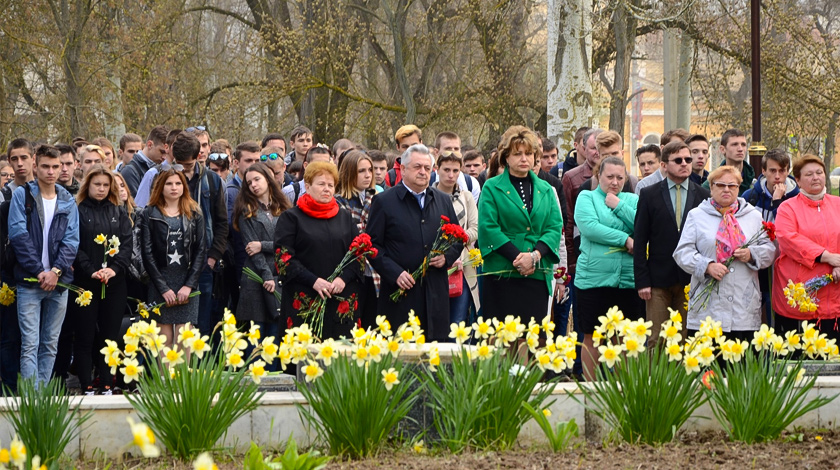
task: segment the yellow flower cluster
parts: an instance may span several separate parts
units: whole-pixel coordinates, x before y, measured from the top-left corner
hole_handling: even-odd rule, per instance
[[[119,253],[120,239],[115,235],[108,240],[105,235],[101,233],[95,237],[94,241],[98,244],[103,245],[107,244],[105,253],[108,257],[112,257]],[[105,267],[105,263],[103,263],[103,267]]]
[[[483,258],[481,254],[481,250],[478,248],[473,248],[468,251],[468,257],[466,265],[469,266],[479,266],[483,265]]]
[[[144,423],[135,423],[132,417],[128,416],[126,419],[130,426],[133,437],[132,444],[140,448],[143,457],[150,458],[155,458],[160,456],[160,450],[155,443],[156,439],[151,429]]]
[[[0,470],[7,470],[10,468],[14,468],[21,470],[25,468],[27,457],[27,453],[25,445],[15,435],[10,444],[9,448],[0,448]],[[46,470],[46,466],[41,465],[39,456],[32,457],[32,470]]]
[[[193,470],[218,470],[218,466],[214,462],[211,455],[207,451],[197,456],[196,460],[193,463]]]
[[[92,292],[87,290],[83,290],[79,289],[77,292],[77,297],[75,300],[76,303],[82,307],[90,305],[92,298]]]
[[[137,380],[144,370],[137,358],[138,354],[148,354],[170,367],[170,373],[174,375],[174,367],[185,362],[185,353],[195,354],[200,360],[211,349],[208,335],[202,336],[198,330],[188,323],[179,329],[176,343],[171,347],[166,347],[167,336],[160,334],[160,328],[154,319],[150,322],[138,321],[131,325],[124,336],[125,348],[121,351],[114,341],[106,340],[106,346],[100,350],[114,375],[118,367],[123,366],[118,370],[124,375],[126,383]],[[281,349],[274,343],[275,337],[268,337],[261,340],[259,326],[252,323],[248,332],[242,332],[237,329],[235,317],[227,309],[221,327],[226,366],[236,369],[248,366],[248,374],[255,383],[260,383],[261,378],[266,376],[265,366],[280,358],[284,368],[289,362],[280,356]],[[249,344],[255,347],[251,356],[246,358],[243,351]],[[256,360],[258,355],[263,360]]]
[[[818,305],[805,288],[804,283],[794,283],[789,279],[787,286],[782,290],[787,300],[788,305],[794,308],[798,308],[800,312],[806,313],[811,312],[816,312]]]
[[[6,283],[2,283],[2,285],[0,288],[0,304],[4,306],[9,306],[15,302],[16,295],[15,288],[10,287]]]

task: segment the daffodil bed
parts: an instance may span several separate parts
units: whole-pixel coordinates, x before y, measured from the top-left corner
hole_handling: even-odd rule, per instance
[[[611,469],[642,468],[682,468],[701,469],[738,468],[835,468],[840,456],[840,432],[831,430],[810,430],[785,433],[780,441],[750,445],[729,441],[723,432],[685,432],[675,442],[659,446],[589,443],[565,453],[550,453],[544,447],[522,448],[506,452],[470,452],[458,455],[439,453],[418,454],[410,450],[389,451],[374,458],[356,461],[335,461],[328,464],[324,470],[396,469],[411,470],[438,470],[471,469],[480,470],[540,468]],[[76,462],[76,468],[110,468],[114,470],[195,470],[191,463],[161,458],[156,460],[134,459],[117,462],[113,460],[91,460]],[[219,470],[243,470],[243,456],[217,455],[215,461]]]

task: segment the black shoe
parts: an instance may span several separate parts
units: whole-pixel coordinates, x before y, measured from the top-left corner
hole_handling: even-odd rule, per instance
[[[83,395],[88,396],[94,396],[96,393],[95,389],[91,386],[89,386],[84,390]]]

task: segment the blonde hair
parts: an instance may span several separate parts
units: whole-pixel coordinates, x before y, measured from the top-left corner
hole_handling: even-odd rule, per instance
[[[710,185],[714,183],[725,174],[730,174],[734,176],[736,180],[739,185],[743,182],[743,179],[740,172],[734,167],[729,165],[724,165],[714,170],[709,174],[707,178],[710,184]]]
[[[498,160],[498,165],[503,168],[507,166],[507,159],[518,147],[524,146],[526,152],[532,152],[534,155],[534,166],[541,159],[542,155],[541,144],[540,140],[533,131],[526,127],[517,125],[509,127],[502,136],[499,144],[497,148]]]
[[[402,139],[412,135],[416,134],[422,143],[422,130],[415,125],[409,124],[403,126],[399,128],[395,134],[395,140],[398,145]]]
[[[338,183],[338,174],[337,167],[331,162],[318,161],[307,164],[304,174],[304,181],[307,186],[311,185],[314,179],[315,178],[320,175],[325,174],[332,176],[334,183]]]
[[[621,144],[623,149],[623,140],[620,134],[612,130],[608,130],[601,133],[596,137],[596,145],[599,151],[602,148],[610,147],[617,144]]]

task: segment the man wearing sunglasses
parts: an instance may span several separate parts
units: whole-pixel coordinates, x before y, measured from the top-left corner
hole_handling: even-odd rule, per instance
[[[665,175],[663,180],[640,191],[635,221],[635,244],[639,249],[634,250],[634,264],[635,284],[640,298],[646,301],[646,319],[653,322],[652,339],[657,341],[663,320],[669,319],[669,307],[686,315],[684,287],[690,280],[690,276],[677,265],[672,256],[680,238],[681,229],[688,212],[710,196],[710,192],[689,179],[692,169],[692,159],[689,147],[681,140],[676,140],[663,147],[660,166]]]
[[[634,190],[638,196],[643,188],[655,185],[664,180],[666,176],[665,170],[661,163],[657,165],[659,171],[655,171],[651,174],[642,178],[636,186]],[[662,134],[660,138],[660,148],[663,148],[668,144],[675,141],[684,142],[689,135],[688,132],[683,129],[678,128],[669,130]],[[637,150],[637,158],[641,152],[644,148]]]
[[[291,176],[286,174],[286,165],[282,149],[275,147],[267,147],[262,149],[260,157],[260,162],[266,163],[272,171],[276,181],[281,188],[294,182]]]

